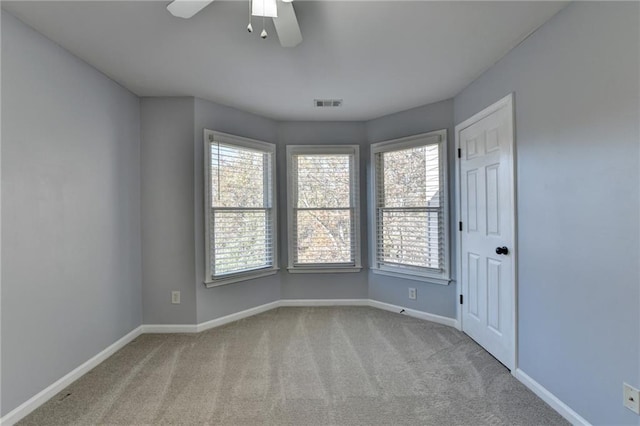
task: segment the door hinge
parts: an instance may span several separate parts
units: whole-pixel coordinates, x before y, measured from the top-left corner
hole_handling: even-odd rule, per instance
[[[458,158],[461,158],[461,148],[458,148],[457,150],[457,154]]]
[[[463,296],[464,295],[460,294],[459,299],[460,304],[462,305],[463,303]]]
[[[463,229],[463,224],[460,220],[459,225],[459,231],[462,231]]]

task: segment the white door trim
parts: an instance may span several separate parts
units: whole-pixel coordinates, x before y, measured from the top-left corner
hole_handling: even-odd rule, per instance
[[[508,95],[469,118],[455,126],[455,167],[456,173],[455,198],[457,202],[456,215],[456,222],[460,222],[462,217],[461,206],[461,187],[460,164],[457,157],[458,150],[460,146],[460,134],[464,129],[501,109],[506,107],[511,113],[512,134],[511,159],[512,201],[513,199],[512,214],[513,256],[512,279],[513,284],[512,301],[513,335],[511,341],[513,342],[512,353],[513,366],[511,373],[515,376],[518,366],[518,290],[517,275],[518,253],[517,230],[517,220],[516,159],[516,139],[515,122],[514,93],[509,93]],[[456,283],[458,298],[462,293],[462,284],[461,231],[456,231]],[[458,329],[462,332],[463,322],[461,307],[458,299],[456,303],[456,316]]]

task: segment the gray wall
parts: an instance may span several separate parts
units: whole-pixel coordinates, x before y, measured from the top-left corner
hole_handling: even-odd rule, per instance
[[[575,2],[562,11],[455,98],[455,118],[458,123],[511,92],[515,92],[517,147],[519,298],[519,367],[593,424],[640,424],[640,418],[622,406],[622,381],[640,386],[639,201],[639,13],[639,3],[606,3]]]
[[[371,287],[376,299],[451,317],[455,316],[455,285],[446,286],[375,276],[370,288],[368,272],[337,274],[291,274],[287,272],[286,144],[359,144],[361,156],[361,234],[364,266],[368,266],[367,233],[367,166],[369,155],[368,135],[375,140],[404,136],[431,130],[451,127],[453,112],[452,100],[369,122],[278,122],[196,98],[142,98],[142,255],[144,323],[187,324],[200,323],[280,299],[340,299],[368,298]],[[204,288],[203,133],[204,128],[277,143],[280,272],[275,275],[214,288]],[[419,288],[418,302],[410,304],[406,296],[408,283]],[[182,305],[171,305],[170,290],[182,291]]]
[[[204,163],[203,128],[274,142],[277,138],[277,124],[271,120],[192,97],[170,97],[166,98],[141,98],[142,154],[142,279],[144,324],[194,324],[204,322],[280,299],[280,276],[276,275],[214,288],[204,287]],[[171,291],[181,291],[181,304],[171,304]]]
[[[361,162],[362,175],[361,180],[363,220],[362,238],[364,244],[363,261],[366,266],[366,198],[364,172],[368,150],[364,123],[278,123],[265,118],[196,98],[143,98],[141,102],[142,148],[142,279],[144,324],[189,324],[200,323],[284,298],[367,298],[368,292],[366,272],[343,274],[290,274],[286,272],[287,258],[286,205],[286,144],[360,144],[362,153]],[[213,288],[204,287],[204,234],[203,199],[204,183],[203,132],[205,128],[276,143],[277,147],[279,225],[280,229],[279,251],[281,271],[275,275]],[[180,306],[169,303],[171,290],[181,290],[182,300]]]
[[[454,179],[455,171],[453,121],[453,100],[446,100],[441,102],[420,107],[375,119],[366,123],[366,128],[368,141],[372,143],[404,137],[436,130],[447,129],[448,133],[449,196],[450,236],[451,277],[455,279],[448,285],[444,285],[387,276],[376,274],[369,272],[369,298],[376,300],[447,317],[455,318],[456,314],[455,255],[455,214],[456,204],[454,195],[455,191],[455,183]],[[409,300],[407,289],[411,287],[416,288],[417,296],[416,300]]]
[[[2,12],[2,164],[1,189],[3,201],[2,228],[2,388],[1,415],[5,414],[74,369],[141,324],[140,251],[140,190],[139,101],[135,96],[8,14]]]
[[[194,99],[185,98],[141,98],[141,168],[142,256],[142,272],[143,318],[145,324],[194,324],[196,320],[195,270],[194,223],[193,123],[194,115]],[[171,294],[173,290],[181,292],[181,304],[171,304]]]
[[[192,171],[195,181],[195,192],[193,184],[189,189],[194,194],[195,204],[190,204],[195,210],[191,217],[195,217],[195,233],[192,242],[195,241],[195,262],[191,266],[195,268],[196,280],[191,282],[195,285],[197,297],[197,318],[199,323],[244,310],[280,299],[280,274],[208,289],[204,285],[204,266],[205,262],[204,245],[204,155],[203,129],[209,129],[274,143],[277,139],[277,124],[271,120],[235,109],[199,99],[195,99],[195,109],[194,136],[192,140],[192,160],[194,165]],[[280,162],[277,167],[283,167]]]
[[[338,145],[355,144],[360,146],[361,235],[362,261],[365,268],[368,264],[367,257],[366,218],[366,160],[368,156],[368,145],[366,141],[365,125],[361,122],[282,122],[279,127],[278,161],[279,167],[278,175],[280,186],[279,190],[280,206],[280,242],[282,286],[281,291],[282,299],[359,299],[368,297],[367,278],[366,268],[357,273],[319,274],[290,274],[286,269],[288,263],[287,254],[287,208],[286,204],[287,194],[286,145],[294,145],[333,144]]]

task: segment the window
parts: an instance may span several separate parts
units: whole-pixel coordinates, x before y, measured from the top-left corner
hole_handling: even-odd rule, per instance
[[[222,133],[205,130],[205,195],[206,267],[207,287],[216,286],[277,272],[275,186],[275,166],[274,161],[275,145]]]
[[[356,272],[361,269],[360,251],[359,194],[359,150],[357,145],[327,146],[287,146],[288,171],[289,272]]]
[[[375,225],[372,230],[372,268],[374,272],[445,284],[449,283],[448,227],[446,186],[446,130],[443,130],[372,145],[372,185],[373,203],[371,223]]]

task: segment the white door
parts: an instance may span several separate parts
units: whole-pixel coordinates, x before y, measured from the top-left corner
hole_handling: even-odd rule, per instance
[[[515,271],[514,156],[513,107],[512,96],[510,95],[456,127],[457,142],[460,149],[458,163],[460,219],[459,259],[461,282],[461,308],[462,330],[512,371],[515,365]]]

